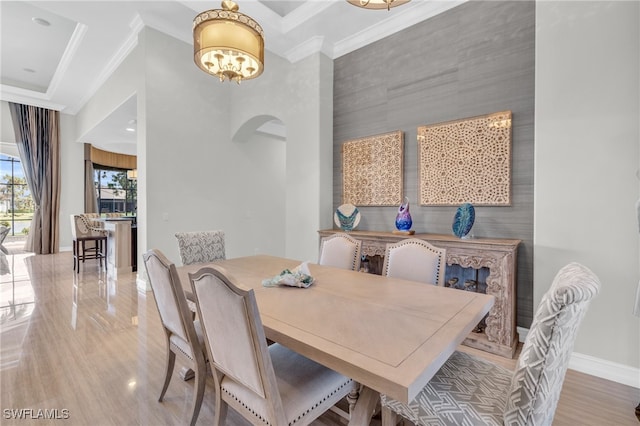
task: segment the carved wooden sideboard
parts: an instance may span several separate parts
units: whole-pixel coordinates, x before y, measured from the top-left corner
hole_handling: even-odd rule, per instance
[[[406,238],[416,238],[424,240],[438,247],[447,248],[447,270],[456,265],[477,270],[485,268],[489,271],[486,277],[486,293],[495,296],[495,303],[486,319],[486,327],[483,333],[472,332],[464,342],[465,345],[510,358],[514,356],[518,340],[516,325],[516,278],[517,250],[521,240],[511,239],[488,239],[484,238],[460,239],[454,236],[435,234],[400,235],[389,232],[350,231],[351,236],[362,241],[362,254],[371,257],[384,258],[386,244],[396,242]],[[318,231],[321,238],[341,231],[336,229]]]

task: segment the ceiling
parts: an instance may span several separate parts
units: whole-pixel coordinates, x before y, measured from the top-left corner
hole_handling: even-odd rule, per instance
[[[192,44],[192,19],[203,10],[220,8],[219,1],[49,1],[2,1],[0,5],[0,38],[1,42],[0,75],[0,96],[2,100],[40,106],[71,114],[78,112],[136,45],[138,33],[145,25]],[[294,63],[319,51],[334,59],[458,5],[467,0],[417,0],[390,10],[367,10],[352,6],[344,0],[239,0],[240,12],[251,16],[263,27],[265,35],[265,49]],[[81,136],[81,142],[90,142],[100,148],[116,152],[135,154],[136,141],[135,132],[124,130],[135,125],[136,113],[136,100],[134,95],[88,134]]]

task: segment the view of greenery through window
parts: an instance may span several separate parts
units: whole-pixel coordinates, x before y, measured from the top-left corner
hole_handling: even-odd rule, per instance
[[[28,235],[30,223],[32,219],[34,210],[34,204],[26,181],[21,163],[19,159],[5,155],[0,155],[0,224],[11,227],[10,235]]]
[[[34,211],[34,203],[27,184],[20,159],[0,154],[0,223],[11,228],[10,235],[27,235]],[[100,213],[115,212],[120,212],[130,215],[136,215],[137,193],[137,181],[128,177],[127,170],[117,169],[95,168],[94,180]]]
[[[99,213],[119,212],[131,215],[136,215],[137,193],[137,181],[128,177],[127,170],[98,168],[102,166],[94,165],[94,181],[98,202]]]

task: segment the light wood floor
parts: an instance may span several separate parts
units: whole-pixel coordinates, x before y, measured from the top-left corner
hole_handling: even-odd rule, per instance
[[[95,261],[88,261],[79,275],[73,274],[71,253],[37,256],[25,254],[7,256],[0,280],[0,425],[59,424],[74,425],[182,425],[188,422],[193,383],[181,381],[176,372],[163,403],[158,403],[157,398],[162,382],[165,351],[163,337],[158,315],[151,293],[137,292],[134,273],[122,275],[116,280],[99,272]],[[555,417],[554,425],[639,425],[633,410],[640,399],[640,390],[569,370]],[[198,421],[201,425],[213,423],[213,391],[209,385]],[[11,417],[22,409],[31,409],[30,417],[37,417],[40,409],[67,418],[53,421],[38,419],[17,420]],[[313,425],[344,425],[339,417],[328,412]],[[234,425],[247,424],[230,410],[229,422]],[[510,367],[515,361],[489,357]],[[379,418],[371,423],[379,425]]]

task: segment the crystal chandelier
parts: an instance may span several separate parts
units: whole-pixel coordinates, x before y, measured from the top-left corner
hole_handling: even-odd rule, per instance
[[[406,3],[411,0],[346,0],[351,4],[362,8],[369,9],[386,9],[388,10],[393,7],[399,6]]]
[[[236,81],[239,85],[241,81],[258,77],[263,72],[264,64],[264,40],[263,31],[260,25],[250,17],[238,12],[238,6],[235,2],[228,0],[223,0],[221,9],[215,9],[204,11],[195,17],[193,25],[194,49],[194,60],[197,66],[205,72],[219,77],[220,81]]]

